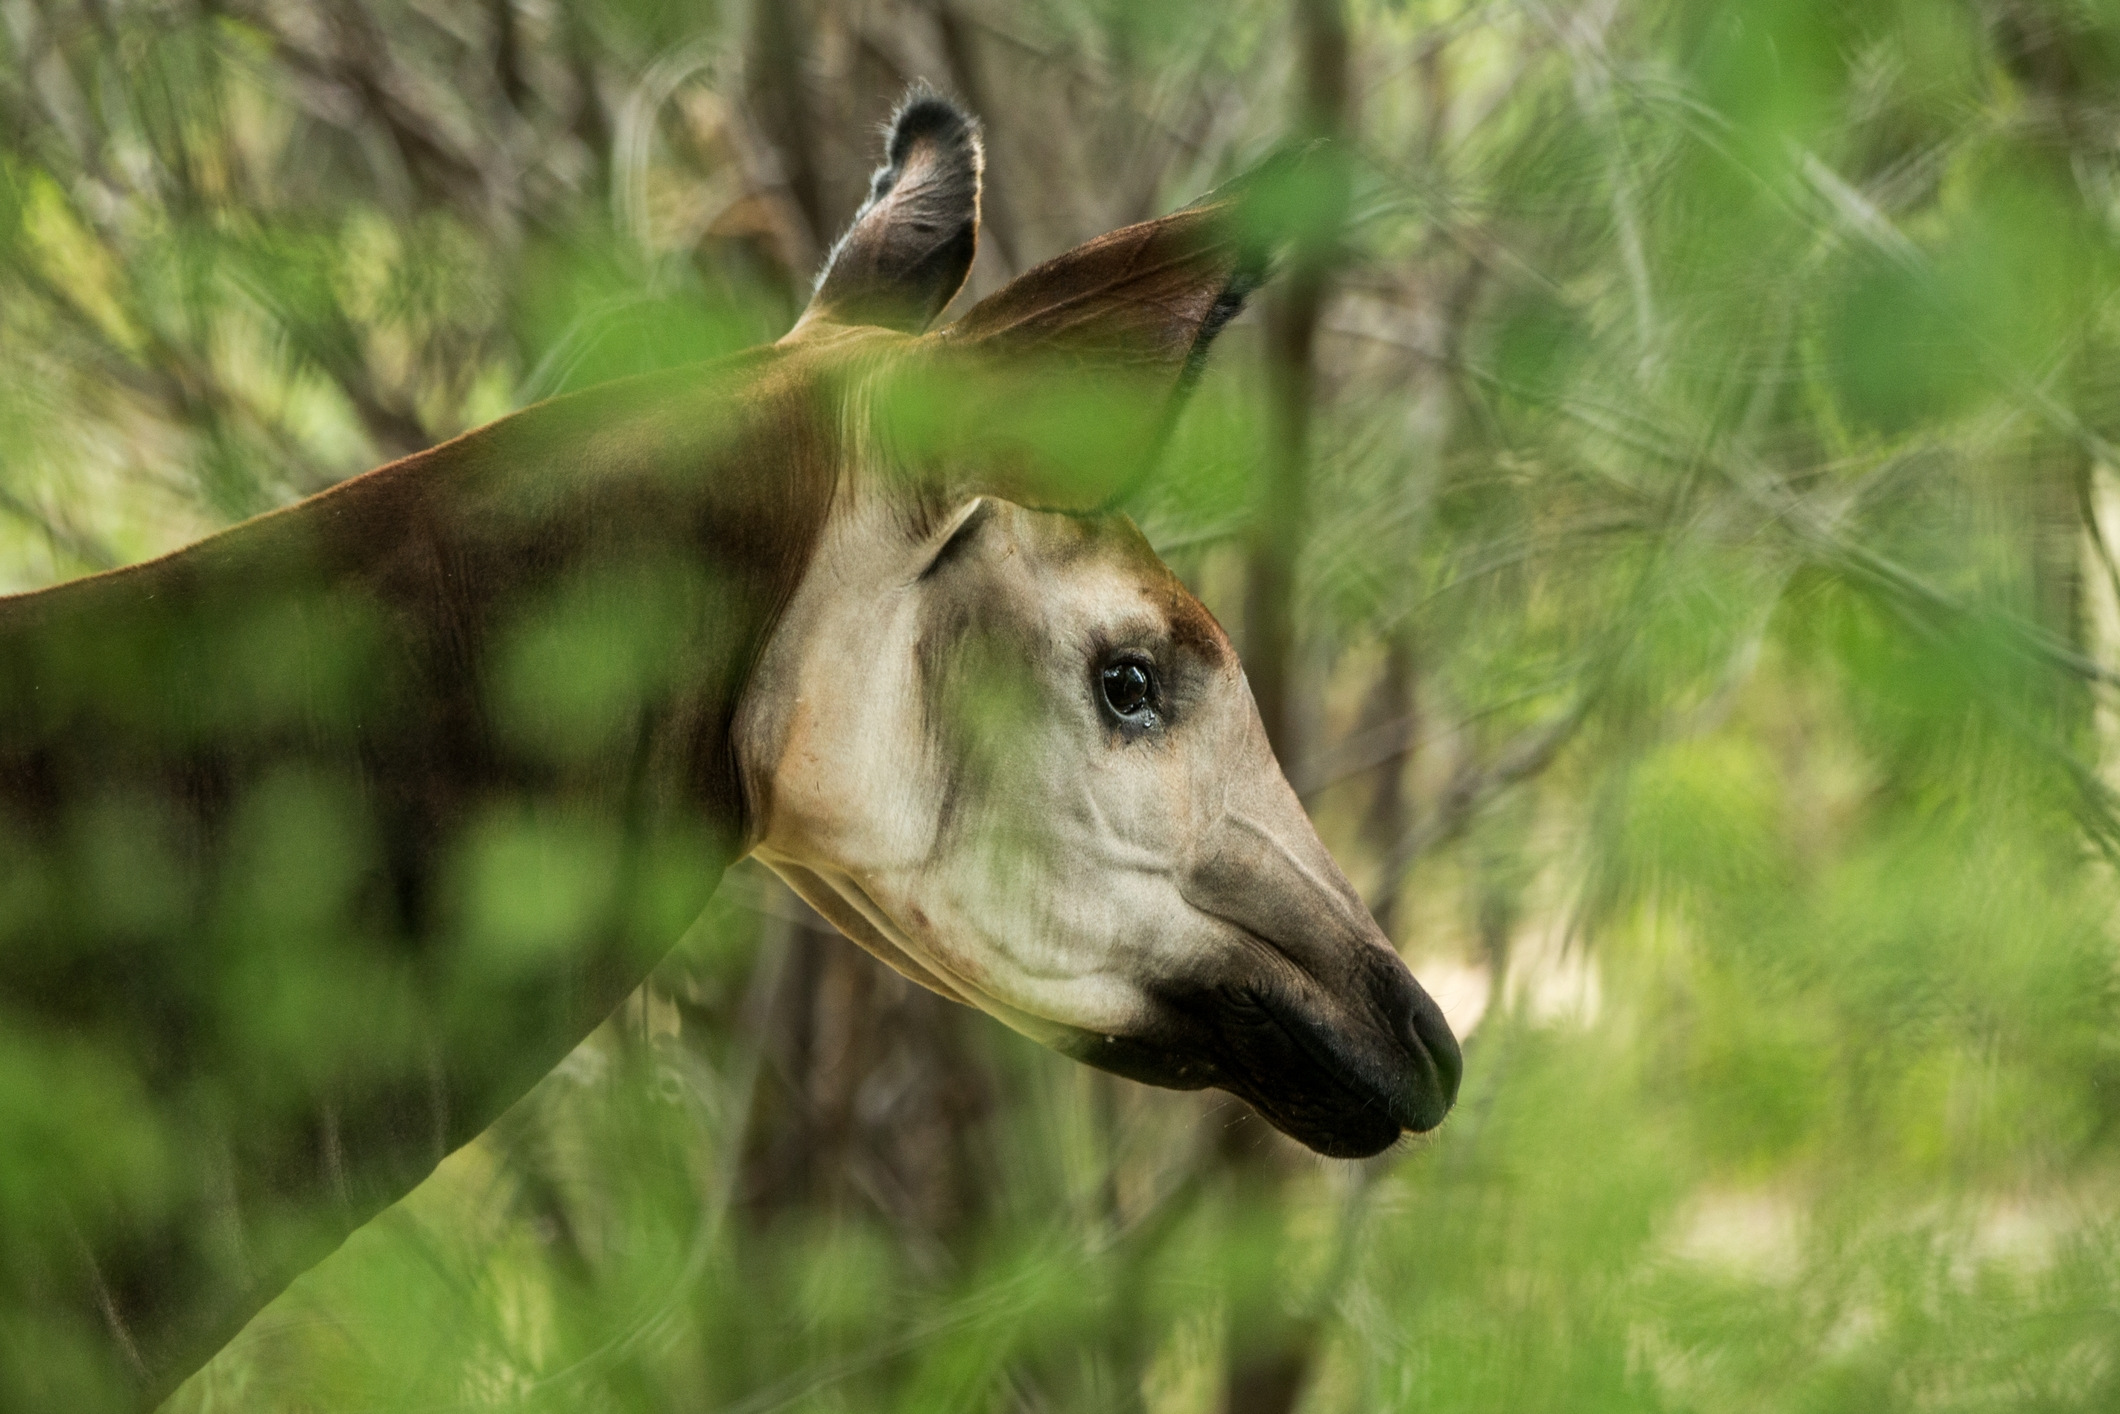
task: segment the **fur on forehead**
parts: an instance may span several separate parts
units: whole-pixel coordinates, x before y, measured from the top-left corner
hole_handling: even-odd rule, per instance
[[[1102,552],[1123,562],[1139,576],[1141,591],[1169,623],[1173,642],[1214,665],[1235,658],[1227,636],[1217,620],[1174,574],[1128,517],[1112,510],[1050,509],[1026,505],[979,487],[980,477],[939,476],[920,454],[910,453],[894,439],[889,421],[874,416],[876,398],[889,398],[891,370],[904,359],[919,357],[921,342],[879,334],[859,353],[859,371],[845,382],[842,436],[854,475],[863,478],[900,534],[916,546],[936,542],[984,502],[1007,504],[1039,517],[1057,533],[1040,548],[1062,566],[1085,555]]]
[[[1139,601],[1166,631],[1174,648],[1190,652],[1212,668],[1235,660],[1225,632],[1212,614],[1163,561],[1136,525],[1123,514],[1052,512],[1023,507],[992,497],[978,497],[934,512],[935,535],[961,525],[981,506],[1010,506],[1015,513],[1007,518],[1017,532],[1027,531],[1029,562],[1061,571],[1093,561],[1131,581]]]

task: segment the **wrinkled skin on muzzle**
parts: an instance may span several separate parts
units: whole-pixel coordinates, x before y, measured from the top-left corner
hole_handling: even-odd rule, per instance
[[[1402,1129],[1422,1133],[1440,1124],[1455,1098],[1461,1074],[1459,1047],[1440,1009],[1394,952],[1298,812],[1231,810],[1206,831],[1180,879],[1180,894],[1193,909],[1233,930],[1238,945],[1221,948],[1227,975],[1218,985],[1187,978],[1164,995],[1163,1054],[1208,1054],[1217,1066],[1211,1082],[1241,1096],[1285,1132],[1328,1154],[1359,1156],[1388,1146]],[[1139,1078],[1160,1081],[1151,1052]]]
[[[1306,1146],[1333,1156],[1364,1156],[1441,1122],[1455,1096],[1462,1062],[1438,1008],[1392,949],[1321,843],[1271,752],[1238,660],[1220,628],[1121,516],[1068,516],[978,497],[921,534],[879,488],[848,484],[836,523],[760,665],[736,738],[761,827],[755,852],[841,930],[905,975],[1083,1061],[1156,1086],[1227,1089]]]

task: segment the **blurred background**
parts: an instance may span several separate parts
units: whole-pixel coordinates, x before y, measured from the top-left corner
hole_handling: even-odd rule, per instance
[[[2096,0],[1216,0],[0,0],[0,590],[26,589],[149,556],[560,391],[777,338],[862,195],[891,105],[918,78],[962,98],[986,123],[986,229],[965,301],[1086,237],[1181,206],[1288,140],[1326,139],[1348,178],[1218,353],[1136,518],[1236,637],[1282,760],[1336,853],[1467,1042],[1464,1099],[1442,1132],[1360,1165],[1311,1159],[1217,1096],[1156,1093],[1082,1069],[902,982],[836,936],[747,864],[649,984],[500,1124],[278,1301],[168,1406],[173,1410],[1108,1411],[2112,1409],[2120,1389],[2120,974],[2116,974],[2120,643],[2120,13]]]

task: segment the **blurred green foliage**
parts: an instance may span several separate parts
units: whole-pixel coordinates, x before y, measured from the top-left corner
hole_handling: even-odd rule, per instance
[[[498,1126],[300,1282],[174,1399],[174,1410],[1200,1410],[1244,1407],[1227,1385],[1260,1329],[1297,1333],[1303,1411],[2109,1409],[2120,1388],[2120,989],[2116,987],[2120,438],[2120,18],[2072,0],[1894,0],[1894,4],[1349,0],[1346,224],[1332,236],[1298,551],[1297,739],[1283,761],[1328,838],[1469,1040],[1466,1094],[1443,1132],[1368,1164],[1226,1163],[1234,1105],[1124,1087],[906,991],[741,870],[652,983]],[[0,584],[21,589],[153,554],[554,392],[777,338],[862,189],[874,123],[913,76],[955,89],[988,123],[988,224],[973,293],[1084,237],[1189,200],[1263,155],[1291,126],[1308,6],[1168,0],[756,5],[8,1],[0,33]],[[239,824],[256,868],[217,926],[305,947],[307,990],[265,976],[227,1002],[299,1067],[346,1047],[392,1048],[343,1006],[373,979],[332,976],[315,925],[341,884],[287,841],[328,834],[351,871],[371,848],[332,780],[281,780]],[[1226,340],[1137,516],[1238,635],[1274,388],[1275,295]],[[0,1033],[0,1189],[31,1196],[81,1174],[150,1189],[172,1156],[97,1050]],[[514,645],[500,711],[529,746],[602,739],[618,684],[660,671],[675,626],[607,607],[658,599],[635,584],[558,585]],[[498,953],[535,952],[572,911],[610,907],[596,835],[497,817],[459,873]],[[156,909],[153,832],[84,818],[83,908]],[[41,882],[36,861],[1,839],[0,923]],[[683,886],[635,902],[671,932]],[[265,722],[274,679],[236,662]]]

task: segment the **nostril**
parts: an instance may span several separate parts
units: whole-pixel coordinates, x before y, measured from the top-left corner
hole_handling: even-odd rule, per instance
[[[1410,1019],[1415,1037],[1434,1065],[1444,1108],[1455,1103],[1463,1072],[1463,1059],[1459,1045],[1440,1008],[1430,996],[1416,984],[1417,991]]]

